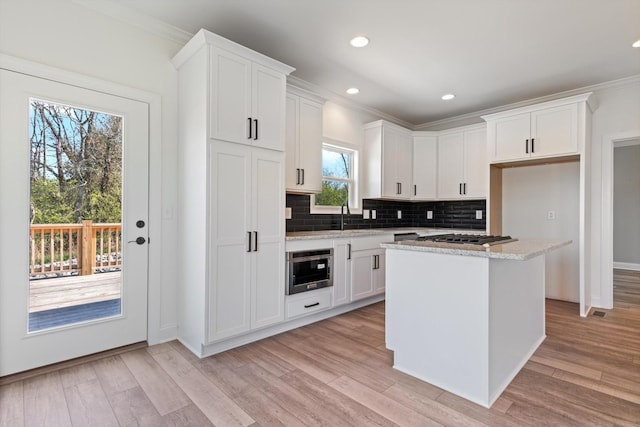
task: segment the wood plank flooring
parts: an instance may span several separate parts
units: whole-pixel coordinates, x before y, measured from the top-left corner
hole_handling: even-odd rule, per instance
[[[606,317],[579,318],[577,304],[547,300],[547,339],[490,410],[392,369],[392,353],[384,347],[384,303],[377,304],[210,357],[199,360],[177,341],[115,355],[13,382],[0,386],[0,426],[129,426],[443,426],[640,426],[640,272],[615,271],[615,310],[603,310]]]

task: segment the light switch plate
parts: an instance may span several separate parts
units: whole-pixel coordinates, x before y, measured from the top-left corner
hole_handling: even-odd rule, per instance
[[[426,214],[426,218],[429,219],[433,219],[433,211],[428,210]]]
[[[369,219],[370,217],[370,211],[367,209],[363,209],[363,219]]]
[[[371,210],[371,219],[375,219],[377,218],[376,211],[377,210]]]
[[[286,207],[285,210],[285,219],[291,219],[292,217],[292,211],[291,207]]]
[[[476,219],[482,219],[483,215],[483,214],[482,210],[476,210]]]
[[[398,219],[402,219],[402,212],[403,211],[399,210],[397,212],[397,217]]]

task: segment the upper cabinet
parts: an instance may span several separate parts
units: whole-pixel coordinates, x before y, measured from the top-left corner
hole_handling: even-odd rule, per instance
[[[433,132],[415,132],[413,142],[413,187],[412,200],[434,200],[437,196],[437,146],[438,142],[437,133]]]
[[[286,188],[287,192],[306,193],[318,193],[322,191],[322,131],[323,109],[322,101],[310,95],[299,95],[294,87],[289,87],[286,99]]]
[[[487,131],[490,156],[490,162],[495,163],[576,155],[580,154],[584,147],[585,123],[581,118],[587,105],[593,110],[591,93],[557,100],[489,115],[483,117],[487,122]]]
[[[186,81],[180,84],[202,85],[201,79],[208,79],[208,134],[210,138],[276,150],[284,152],[285,138],[285,109],[286,75],[295,69],[205,30],[200,30],[174,58],[172,63],[179,69],[193,68],[193,84]],[[190,111],[180,111],[186,115]],[[187,87],[179,89],[189,91]]]
[[[486,153],[486,134],[484,126],[473,126],[442,132],[438,138],[438,199],[446,199],[483,198],[487,197],[487,178],[489,171]]]
[[[413,139],[411,131],[382,120],[365,125],[364,132],[364,159],[362,163],[364,171],[363,198],[381,198],[409,200],[413,194],[412,175],[413,153]]]

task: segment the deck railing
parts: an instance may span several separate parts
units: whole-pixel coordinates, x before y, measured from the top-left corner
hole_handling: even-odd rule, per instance
[[[107,271],[120,268],[122,264],[121,249],[121,223],[110,223],[94,224],[90,219],[78,224],[41,224],[31,225],[30,234],[30,262],[29,273],[31,278],[56,276],[67,274],[90,275],[99,270]]]

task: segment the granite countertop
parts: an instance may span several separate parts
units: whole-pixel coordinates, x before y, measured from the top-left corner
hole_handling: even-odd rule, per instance
[[[320,239],[349,238],[371,236],[383,234],[393,234],[414,232],[420,235],[430,235],[454,233],[458,234],[462,233],[467,234],[487,234],[482,230],[454,229],[449,228],[405,227],[399,228],[386,228],[364,229],[340,230],[324,230],[312,231],[286,232],[286,240],[303,240]]]
[[[489,247],[467,244],[444,243],[425,241],[408,241],[384,243],[380,246],[387,249],[394,249],[434,253],[482,257],[498,259],[519,260],[527,260],[538,256],[555,249],[571,244],[572,240],[540,239],[521,239],[513,242],[495,245]]]

